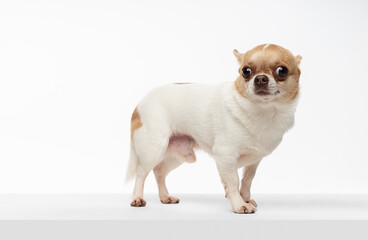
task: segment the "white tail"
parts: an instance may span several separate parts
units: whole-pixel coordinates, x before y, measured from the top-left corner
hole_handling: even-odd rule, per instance
[[[131,143],[130,148],[130,157],[126,173],[126,177],[125,179],[126,183],[133,179],[135,177],[138,165],[139,164],[137,155],[136,154],[133,145],[133,143]]]

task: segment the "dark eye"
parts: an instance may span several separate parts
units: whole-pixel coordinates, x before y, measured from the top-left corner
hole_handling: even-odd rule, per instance
[[[246,77],[246,79],[250,77],[252,72],[251,73],[251,69],[248,67],[244,67],[242,70],[242,74],[245,79]]]
[[[282,78],[287,76],[288,72],[288,69],[287,68],[283,66],[279,66],[278,68],[277,66],[276,73],[279,77],[283,77]]]

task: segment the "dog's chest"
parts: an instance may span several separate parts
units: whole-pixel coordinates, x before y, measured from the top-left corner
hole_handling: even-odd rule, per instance
[[[237,161],[238,168],[254,164],[258,162],[263,158],[271,153],[280,143],[282,139],[282,135],[278,137],[268,137],[270,138],[265,137],[261,138],[262,139],[255,137],[248,137],[246,141],[245,140],[243,145],[242,143],[238,151],[239,157]]]
[[[242,162],[246,164],[251,164],[255,161],[257,161],[270,154],[279,145],[282,139],[282,136],[281,136],[277,138],[273,137],[274,138],[266,138],[262,139],[254,138],[248,139],[248,141],[244,142],[243,146],[239,149],[239,153]]]
[[[239,133],[239,154],[240,156],[238,162],[241,166],[252,164],[258,161],[272,152],[280,143],[285,132],[293,125],[294,119],[294,115],[282,112],[276,112],[267,112],[262,114],[258,114],[254,116],[248,116],[243,118],[242,125],[243,130],[238,129]]]

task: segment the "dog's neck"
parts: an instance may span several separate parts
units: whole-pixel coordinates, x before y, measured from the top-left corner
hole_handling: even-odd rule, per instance
[[[269,102],[253,101],[241,95],[234,89],[232,92],[232,101],[230,99],[228,104],[234,105],[230,110],[232,115],[237,119],[251,132],[256,135],[267,137],[282,137],[283,134],[292,127],[294,123],[294,119],[295,111],[297,103],[297,97],[292,103],[283,103],[272,101]]]

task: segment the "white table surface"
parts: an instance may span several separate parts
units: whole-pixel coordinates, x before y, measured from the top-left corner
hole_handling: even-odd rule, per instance
[[[207,220],[221,220],[225,219],[242,221],[251,220],[368,220],[368,195],[255,195],[254,197],[258,204],[258,211],[254,214],[235,214],[231,211],[230,202],[222,195],[218,194],[208,195],[182,194],[174,195],[180,198],[180,204],[162,204],[156,195],[150,194],[145,196],[147,203],[146,207],[130,207],[130,196],[119,194],[1,194],[0,199],[0,220],[98,220],[196,220],[200,219]]]
[[[22,239],[22,234],[31,231],[32,235],[27,235],[29,239],[43,239],[58,238],[52,234],[59,229],[70,229],[58,237],[73,239],[70,234],[74,232],[73,236],[78,236],[78,232],[83,235],[75,239],[83,239],[87,230],[91,234],[88,239],[99,236],[96,231],[100,229],[102,233],[107,231],[111,234],[110,239],[133,235],[150,237],[154,236],[161,239],[173,235],[180,239],[196,238],[201,239],[210,234],[212,238],[233,236],[235,238],[247,235],[260,239],[266,239],[270,237],[286,239],[294,239],[296,235],[305,232],[297,239],[309,239],[317,234],[321,236],[332,236],[336,239],[343,239],[354,235],[354,239],[368,239],[368,195],[269,195],[261,194],[253,196],[258,204],[258,211],[254,214],[236,214],[232,212],[229,201],[222,195],[179,194],[175,195],[181,199],[180,203],[171,205],[161,204],[157,196],[153,194],[146,195],[147,206],[140,208],[129,207],[130,196],[121,194],[1,194],[0,199],[0,239]],[[44,235],[40,234],[36,229],[45,229],[45,225],[51,232],[43,231]],[[18,232],[14,229],[25,229]]]

